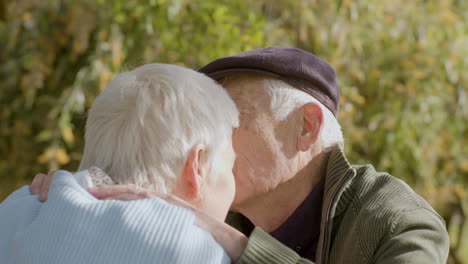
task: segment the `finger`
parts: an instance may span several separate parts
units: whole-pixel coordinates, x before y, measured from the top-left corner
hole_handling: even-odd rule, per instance
[[[146,197],[142,197],[136,194],[124,193],[120,193],[122,194],[115,194],[117,195],[107,197],[104,199],[102,200],[112,200],[129,201],[143,199]]]
[[[131,186],[123,185],[116,185],[112,186],[107,186],[93,187],[88,189],[88,192],[98,199],[105,199],[109,197],[115,197],[124,193],[128,193],[132,194],[137,192],[135,187]]]
[[[96,187],[88,188],[87,191],[96,198],[99,199],[106,199],[107,197],[111,197],[116,195],[122,192],[123,191],[121,186],[102,186],[100,187]]]
[[[51,185],[53,181],[53,176],[56,171],[54,170],[55,171],[50,171],[46,177],[45,178],[41,186],[40,193],[40,201],[43,202],[47,200],[48,198],[48,193]]]
[[[118,186],[105,186],[94,188],[87,189],[94,196],[99,199],[110,200],[126,200],[124,201],[132,200],[145,199],[150,198],[159,197],[159,195],[155,193],[146,190],[142,188],[139,188],[133,185],[124,185]]]
[[[39,194],[40,192],[41,187],[44,180],[46,176],[45,174],[41,173],[40,173],[36,175],[35,176],[31,184],[31,193],[34,195]]]

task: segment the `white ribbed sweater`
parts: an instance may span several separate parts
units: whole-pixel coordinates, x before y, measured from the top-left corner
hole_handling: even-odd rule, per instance
[[[229,257],[211,235],[196,226],[193,213],[183,208],[171,205],[160,199],[149,199],[130,201],[97,200],[81,187],[69,172],[60,171],[55,174],[54,182],[51,186],[47,202],[39,203],[37,195],[31,195],[29,186],[24,187],[10,195],[0,206],[0,264],[7,263],[71,263],[191,263],[230,263]]]

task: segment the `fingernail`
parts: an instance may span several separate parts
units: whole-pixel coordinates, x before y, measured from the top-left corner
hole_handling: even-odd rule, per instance
[[[97,188],[91,187],[93,188],[88,188],[87,190],[90,194],[96,198],[99,198],[97,199],[101,198],[99,196],[99,192],[95,189]]]

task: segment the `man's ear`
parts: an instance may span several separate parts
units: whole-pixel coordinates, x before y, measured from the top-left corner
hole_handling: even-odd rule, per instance
[[[183,169],[181,177],[178,182],[179,184],[178,188],[179,196],[184,197],[188,201],[194,201],[198,200],[201,196],[201,188],[204,176],[205,171],[203,168],[203,161],[204,149],[202,145],[198,144],[193,147],[189,153],[187,160]]]
[[[323,125],[323,113],[321,108],[318,104],[310,102],[310,103],[305,104],[302,108],[303,119],[303,123],[302,130],[299,136],[298,143],[298,151],[308,151],[317,141],[321,132]]]

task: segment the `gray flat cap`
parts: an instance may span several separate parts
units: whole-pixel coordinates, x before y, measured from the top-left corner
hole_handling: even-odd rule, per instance
[[[308,52],[296,48],[274,47],[268,47],[244,52],[231,56],[218,59],[210,63],[199,69],[200,72],[218,81],[226,76],[238,73],[255,73],[275,77],[309,94],[314,97],[330,110],[337,117],[340,96],[335,71],[327,62]]]

